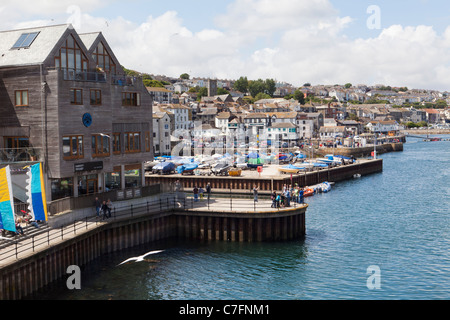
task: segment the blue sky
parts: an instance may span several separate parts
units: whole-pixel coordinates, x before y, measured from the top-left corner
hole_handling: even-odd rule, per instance
[[[78,32],[102,31],[123,65],[147,73],[174,76],[187,72],[194,76],[235,79],[243,75],[251,79],[270,78],[298,85],[308,82],[315,84],[358,83],[387,85],[440,90],[450,90],[450,11],[450,2],[434,0],[392,1],[345,0],[232,0],[218,1],[196,0],[187,1],[175,0],[128,0],[71,0],[49,1],[1,0],[0,5],[0,29],[14,29],[31,26],[73,22]],[[374,16],[366,11],[374,4],[379,10],[380,28],[370,29],[366,23]]]

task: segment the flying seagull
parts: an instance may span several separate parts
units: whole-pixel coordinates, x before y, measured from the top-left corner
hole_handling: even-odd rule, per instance
[[[146,256],[159,253],[165,251],[163,250],[158,250],[156,251],[151,251],[142,255],[137,257],[133,257],[126,260],[119,264],[120,265],[124,264],[131,261],[140,262],[138,261],[143,261]]]

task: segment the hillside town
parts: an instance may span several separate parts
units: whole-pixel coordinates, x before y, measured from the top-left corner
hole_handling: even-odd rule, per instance
[[[218,154],[238,148],[242,150],[273,148],[287,149],[300,148],[311,143],[318,147],[335,145],[355,147],[363,147],[378,138],[394,138],[405,127],[430,126],[447,126],[450,121],[448,92],[443,92],[374,86],[353,85],[313,86],[307,82],[300,88],[270,79],[247,80],[246,76],[233,80],[196,78],[184,73],[177,78],[153,75],[127,69],[118,59],[102,32],[80,33],[69,24],[0,31],[0,158],[3,165],[15,165],[16,177],[23,177],[23,163],[42,162],[48,201],[90,195],[117,190],[137,190],[146,185],[145,164],[160,156],[185,154],[185,149],[200,155],[208,148]],[[24,181],[17,181],[15,197],[24,203],[27,199]]]
[[[333,143],[337,140],[343,143],[347,137],[352,137],[354,144],[359,136],[372,134],[387,135],[397,135],[400,130],[422,127],[435,128],[448,128],[450,124],[450,93],[431,90],[419,90],[403,87],[397,88],[381,85],[370,86],[362,85],[312,85],[308,83],[299,88],[286,83],[275,83],[275,90],[272,95],[263,94],[261,99],[254,99],[248,91],[244,93],[235,89],[236,81],[200,78],[189,79],[185,73],[184,77],[174,78],[163,76],[150,76],[159,86],[146,87],[153,99],[154,155],[169,155],[175,144],[187,137],[199,146],[223,147],[227,137],[234,137],[234,146],[238,137],[246,136],[242,146],[267,145],[271,140],[278,142],[278,147],[290,147],[299,146],[314,139],[324,144]],[[200,89],[204,89],[204,95],[199,96]],[[165,126],[157,125],[163,121]]]

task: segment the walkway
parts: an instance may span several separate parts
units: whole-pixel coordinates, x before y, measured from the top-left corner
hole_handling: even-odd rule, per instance
[[[113,210],[111,218],[104,220],[100,217],[92,216],[81,221],[77,221],[59,228],[51,228],[47,226],[43,226],[39,229],[34,230],[28,234],[11,237],[10,239],[0,239],[0,269],[19,260],[30,256],[37,252],[58,244],[113,221],[129,219],[133,217],[148,215],[153,215],[177,209],[189,211],[204,211],[248,214],[255,213],[274,213],[298,207],[300,205],[291,202],[291,207],[277,209],[271,208],[272,201],[265,199],[261,199],[255,203],[251,197],[246,199],[240,198],[212,197],[209,201],[205,198],[195,202],[191,195],[185,196],[185,193],[180,193],[179,201],[175,201],[175,194],[164,194],[159,200],[145,203],[138,206],[122,207],[121,210]]]

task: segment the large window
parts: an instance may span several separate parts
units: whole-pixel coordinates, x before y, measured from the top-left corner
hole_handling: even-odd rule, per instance
[[[131,92],[123,92],[122,95],[122,105],[125,106],[140,106],[140,97],[139,93]]]
[[[72,197],[73,195],[73,182],[72,178],[62,178],[60,179],[52,179],[51,182],[51,197],[53,201],[56,200],[68,197]]]
[[[151,143],[150,136],[150,132],[145,132],[145,150],[146,152],[150,152],[151,148],[150,147]]]
[[[92,154],[94,157],[105,156],[109,156],[110,154],[110,140],[109,136],[102,134],[94,134],[96,135],[92,135]]]
[[[12,149],[28,148],[30,146],[28,137],[4,137],[4,142],[5,148]]]
[[[128,133],[124,133],[124,138],[125,152],[130,152],[128,153],[135,152],[140,152],[140,133],[138,132],[126,132]]]
[[[113,142],[112,140],[113,146],[113,154],[120,154],[121,152],[121,144],[120,133],[113,133]]]
[[[88,71],[88,60],[86,56],[81,49],[81,48],[75,40],[73,36],[69,35],[59,51],[59,54],[55,58],[55,68],[74,70],[79,71]]]
[[[93,105],[100,105],[102,104],[102,100],[101,91],[100,89],[91,89],[90,92],[90,104]]]
[[[110,72],[111,74],[115,74],[116,72],[116,67],[110,55],[105,47],[102,42],[99,42],[99,43],[94,51],[92,56],[98,67],[102,69],[106,72]]]
[[[63,158],[67,160],[75,159],[79,159],[84,157],[83,144],[83,136],[79,135],[74,135],[72,136],[64,136],[63,139]]]
[[[83,103],[83,90],[81,89],[72,89],[74,88],[70,89],[70,103],[76,105],[82,105]]]
[[[15,92],[15,106],[27,106],[29,105],[28,100],[28,90],[18,90],[16,91]]]

